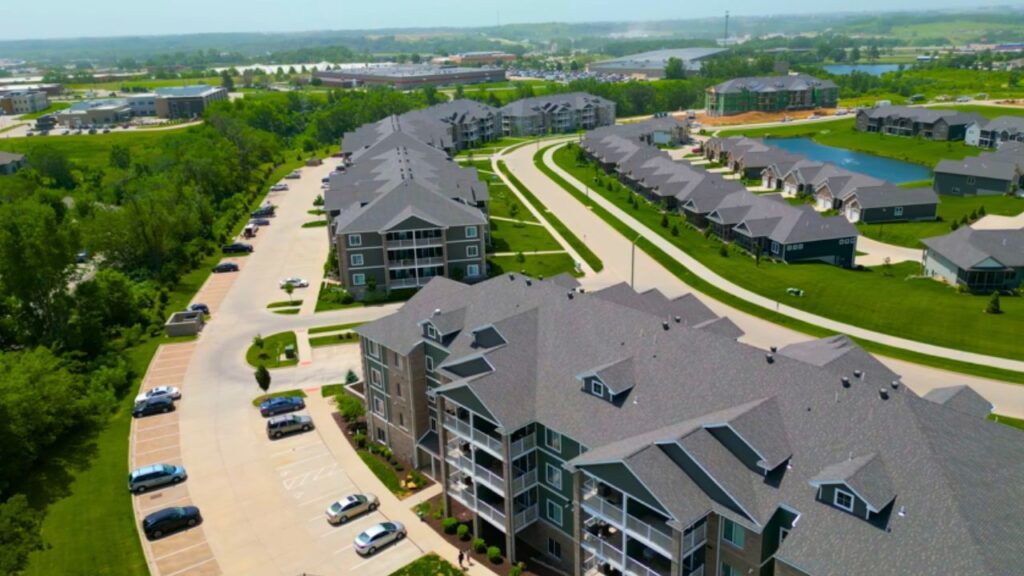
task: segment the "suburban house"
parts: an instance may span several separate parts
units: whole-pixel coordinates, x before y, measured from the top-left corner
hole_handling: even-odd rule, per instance
[[[820,175],[813,185],[813,193],[817,209],[823,211],[841,209],[846,199],[856,190],[863,187],[872,187],[885,185],[884,181],[859,173],[847,171],[839,168]]]
[[[1017,192],[1024,183],[1024,143],[1009,142],[1001,146],[996,152],[984,153],[975,157],[967,157],[962,160],[941,160],[934,169],[933,189],[938,193],[956,196],[993,195],[1003,195]]]
[[[1018,288],[1024,280],[1024,229],[976,230],[968,226],[963,226],[944,236],[922,239],[925,246],[924,267],[928,275],[954,285],[962,285],[971,291],[986,292]]]
[[[988,148],[997,148],[1003,142],[1024,142],[1024,117],[1016,116],[1002,116],[989,120],[984,120],[973,123],[966,129],[965,144],[973,146],[978,146]]]
[[[511,562],[542,563],[562,574],[665,576],[813,576],[865,574],[1015,574],[1024,551],[1018,519],[1024,514],[1024,472],[1006,463],[1024,461],[1022,433],[963,409],[971,400],[959,390],[937,393],[934,400],[917,396],[898,377],[847,339],[831,338],[768,352],[737,342],[735,332],[721,333],[713,314],[693,298],[670,300],[655,292],[632,294],[622,285],[585,294],[567,275],[541,280],[508,273],[471,286],[438,277],[395,313],[357,328],[366,382],[365,391],[369,439],[390,447],[398,459],[430,475],[441,484],[447,514],[471,524],[473,536],[499,547]],[[995,547],[991,534],[1007,535]]]
[[[12,175],[26,164],[24,155],[0,151],[0,175]]]
[[[553,133],[565,133],[611,125],[615,123],[615,103],[603,98],[580,92],[569,93],[521,99],[508,104],[500,110],[503,135],[515,137],[522,136],[536,136]]]
[[[843,215],[851,222],[877,223],[905,221],[936,220],[939,201],[937,193],[929,187],[905,188],[889,183],[879,186],[865,186],[854,189],[844,202]]]
[[[900,106],[883,106],[874,108],[862,109],[856,113],[855,129],[864,132],[877,132],[883,134],[921,138],[940,141],[949,141],[964,140],[968,125],[984,121],[984,117],[979,114],[931,108]]]
[[[799,74],[773,77],[755,77],[737,78],[718,84],[707,89],[705,101],[705,112],[711,116],[724,116],[756,111],[761,112],[779,112],[820,108],[834,108],[838,101],[838,86],[830,80],[821,80],[807,75]]]

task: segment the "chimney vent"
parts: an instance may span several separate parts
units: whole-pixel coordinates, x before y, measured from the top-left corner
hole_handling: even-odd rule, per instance
[[[778,351],[778,347],[773,345],[773,346],[770,347],[770,351],[773,353],[777,352]]]
[[[509,275],[509,279],[512,281],[516,280],[515,279],[515,275],[510,273]]]
[[[771,353],[767,353],[766,356],[766,360],[768,364],[770,364],[774,363],[774,355]]]
[[[895,390],[899,388],[899,384],[900,384],[898,380],[893,380],[890,384],[892,389]]]
[[[879,394],[882,400],[886,400],[890,397],[889,396],[888,390],[884,388],[880,388],[879,390]]]
[[[850,380],[847,376],[843,376],[841,380],[842,380],[842,384],[844,388],[849,388],[850,386]]]
[[[669,330],[669,322],[665,321],[662,324],[663,330]]]
[[[863,372],[860,370],[855,370],[853,374],[855,374],[853,375],[859,379],[862,379],[863,377]]]
[[[528,279],[526,281],[526,285],[528,286],[532,286],[532,280]]]
[[[574,295],[572,291],[569,291],[567,294],[568,299],[571,300],[574,298]]]
[[[441,312],[442,312],[440,308],[436,308],[433,312],[433,316],[437,316],[441,314]]]
[[[681,318],[680,316],[676,316],[675,315],[674,320],[677,324],[680,323],[681,323]]]

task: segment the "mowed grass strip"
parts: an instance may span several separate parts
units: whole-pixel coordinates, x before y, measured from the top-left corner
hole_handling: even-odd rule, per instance
[[[263,402],[272,398],[285,397],[295,397],[306,398],[307,394],[301,389],[293,390],[270,393],[258,396],[252,400],[252,406],[258,407]]]
[[[422,557],[417,559],[389,575],[392,576],[459,576],[465,572],[441,558],[435,553],[432,552]]]
[[[523,255],[523,261],[519,260],[517,256],[492,256],[487,259],[492,277],[506,273],[522,273],[534,278],[550,278],[559,274],[568,273],[574,276],[582,276],[575,269],[575,263],[569,254],[549,254],[545,255]]]
[[[269,369],[296,365],[298,361],[297,348],[297,339],[294,332],[288,331],[263,337],[263,348],[258,347],[255,343],[251,344],[246,353],[246,360],[253,368],[263,365]],[[296,350],[295,358],[289,359],[279,359],[289,344]]]
[[[315,327],[308,330],[308,334],[319,334],[349,330],[365,323],[363,322],[354,322],[356,323],[339,324]]]

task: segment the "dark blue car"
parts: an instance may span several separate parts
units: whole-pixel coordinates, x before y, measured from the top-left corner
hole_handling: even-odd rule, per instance
[[[146,516],[142,523],[143,530],[147,538],[151,540],[160,538],[170,533],[198,525],[202,520],[199,508],[192,506],[165,508]]]
[[[263,417],[270,417],[276,415],[300,410],[305,407],[304,400],[300,397],[285,396],[272,398],[265,401],[260,404],[260,412]]]

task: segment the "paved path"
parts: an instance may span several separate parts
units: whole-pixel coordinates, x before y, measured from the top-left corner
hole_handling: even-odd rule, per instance
[[[579,235],[585,234],[590,240],[587,245],[604,261],[605,268],[599,276],[580,279],[587,289],[596,289],[623,281],[630,282],[633,259],[630,240],[621,235],[536,168],[533,163],[534,148],[515,150],[504,157],[509,168],[546,206]],[[808,340],[807,335],[778,325],[721,303],[691,288],[656,262],[640,249],[635,254],[635,285],[638,290],[657,288],[671,298],[692,292],[719,315],[728,316],[747,333],[741,341],[763,348]],[[1024,417],[1024,387],[883,357],[879,359],[904,376],[904,381],[918,393],[924,393],[933,388],[963,384],[970,385],[995,405],[997,412],[1017,417]]]
[[[1010,217],[1011,216],[988,215],[971,224],[972,229],[982,230],[1001,229],[1019,229],[1024,228],[1024,211],[1016,216]]]
[[[865,253],[856,257],[856,263],[866,266],[876,266],[884,264],[887,257],[892,264],[903,262],[921,262],[923,252],[919,249],[909,248],[881,242],[862,235],[857,239],[857,251]]]

